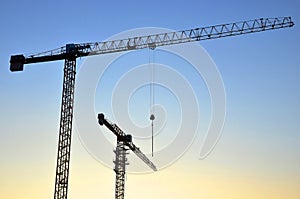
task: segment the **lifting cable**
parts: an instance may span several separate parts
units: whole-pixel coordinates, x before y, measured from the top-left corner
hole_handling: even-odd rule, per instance
[[[151,127],[151,144],[152,156],[153,158],[154,142],[154,124],[153,124],[155,117],[154,115],[155,111],[155,107],[154,109],[155,103],[155,67],[155,53],[154,49],[156,48],[149,48],[149,65],[151,68],[151,79],[149,92],[150,96],[150,109],[151,115],[150,113]],[[150,52],[151,50],[152,52],[152,61],[151,59]]]

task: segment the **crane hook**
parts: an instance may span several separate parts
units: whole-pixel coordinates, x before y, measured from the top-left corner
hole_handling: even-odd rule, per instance
[[[154,156],[153,153],[154,144],[153,135],[153,122],[155,118],[154,114],[151,114],[150,118],[151,122],[151,126],[152,130],[151,133],[152,131],[152,158]]]
[[[155,118],[154,114],[151,114],[150,119],[152,121],[152,123]]]

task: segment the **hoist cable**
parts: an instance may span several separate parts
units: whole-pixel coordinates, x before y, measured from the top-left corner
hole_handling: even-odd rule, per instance
[[[149,65],[151,68],[151,74],[150,91],[150,109],[151,113],[150,117],[151,123],[151,146],[152,156],[153,158],[154,150],[154,122],[153,122],[155,118],[154,114],[155,112],[155,107],[154,109],[155,103],[155,89],[154,91],[155,83],[155,54],[154,49],[149,49]],[[152,60],[150,64],[150,50],[151,50],[153,51],[152,56]]]

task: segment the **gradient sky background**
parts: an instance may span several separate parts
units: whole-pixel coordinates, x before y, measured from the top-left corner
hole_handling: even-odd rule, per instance
[[[45,63],[25,66],[25,71],[12,74],[9,70],[9,60],[11,54],[41,52],[59,47],[71,42],[78,43],[93,41],[101,41],[113,35],[133,28],[152,27],[159,27],[179,30],[264,17],[291,16],[296,24],[293,28],[202,42],[201,45],[205,48],[217,65],[224,81],[227,98],[227,115],[222,137],[213,152],[204,160],[198,160],[198,143],[194,144],[189,152],[173,165],[159,172],[143,175],[127,174],[125,198],[160,198],[249,199],[282,199],[300,199],[300,57],[299,0],[235,1],[119,1],[102,2],[89,0],[85,1],[31,1],[1,0],[0,5],[0,24],[1,28],[0,47],[0,147],[0,198],[11,199],[20,198],[27,199],[49,198],[53,197],[62,83],[62,72],[63,62]],[[81,144],[75,130],[73,135],[69,191],[69,199],[88,198],[114,198],[115,173],[91,157]]]

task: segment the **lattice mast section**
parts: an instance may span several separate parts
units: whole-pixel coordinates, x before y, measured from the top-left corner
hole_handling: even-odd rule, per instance
[[[115,168],[114,170],[116,174],[115,191],[115,198],[118,199],[124,199],[125,193],[125,179],[126,165],[128,165],[127,161],[126,154],[129,154],[125,151],[127,151],[124,141],[117,140],[117,146],[115,151],[115,158],[114,165],[115,163]]]
[[[76,65],[76,58],[72,59],[65,59],[64,74],[63,87],[61,109],[61,113],[59,133],[57,160],[56,175],[55,184],[54,199],[67,199],[68,185],[69,169],[70,161],[71,143],[72,127],[73,111],[74,97]]]

